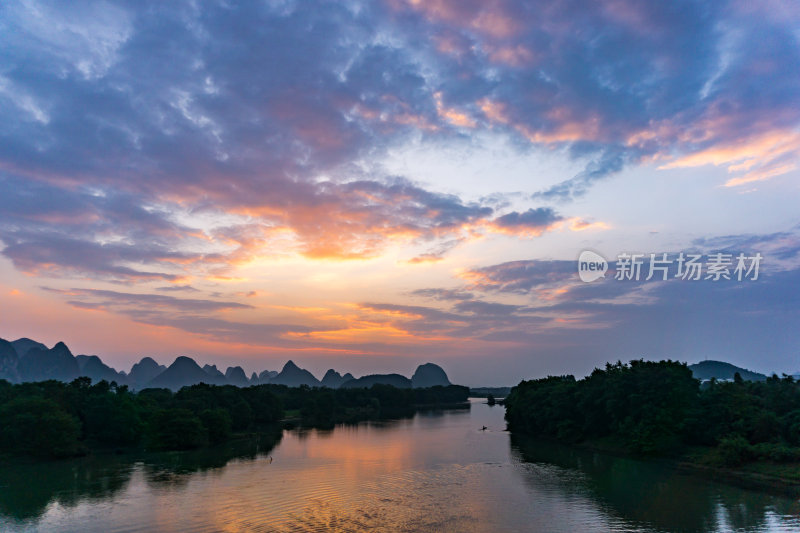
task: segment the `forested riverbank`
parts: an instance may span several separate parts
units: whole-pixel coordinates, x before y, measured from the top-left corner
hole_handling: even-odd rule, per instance
[[[617,451],[639,456],[670,458],[680,463],[727,473],[733,478],[761,478],[763,482],[800,487],[800,384],[791,377],[771,377],[762,382],[747,382],[738,377],[730,382],[711,381],[702,385],[684,364],[671,361],[651,362],[634,360],[628,364],[609,364],[578,381],[572,376],[560,376],[520,382],[505,399],[508,427],[513,433],[536,436],[566,443]]]
[[[373,419],[409,416],[420,406],[442,406],[467,401],[468,388],[454,385],[412,389],[399,389],[385,385],[375,385],[368,389],[337,389],[264,385],[242,387],[201,384],[185,387],[174,393],[167,389],[146,389],[134,394],[126,387],[103,381],[92,385],[90,378],[79,378],[69,383],[52,380],[42,382],[15,384],[0,380],[0,453],[10,458],[24,455],[39,458],[56,458],[80,455],[95,451],[150,450],[187,450],[222,443],[238,435],[258,433],[278,434],[287,413],[300,425],[330,427],[337,423]]]

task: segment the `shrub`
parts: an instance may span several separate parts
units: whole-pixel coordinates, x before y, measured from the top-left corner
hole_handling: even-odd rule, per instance
[[[722,464],[726,466],[738,466],[750,460],[753,456],[753,449],[745,438],[739,435],[726,437],[722,439],[717,447],[719,457]]]

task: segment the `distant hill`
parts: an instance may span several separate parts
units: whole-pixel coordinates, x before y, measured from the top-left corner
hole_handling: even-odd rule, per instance
[[[737,371],[743,379],[747,381],[764,381],[768,378],[766,375],[750,371],[725,362],[708,360],[687,366],[692,370],[694,377],[702,381],[714,378],[718,380],[733,380]]]
[[[261,383],[268,383],[270,379],[271,379],[278,375],[278,371],[276,371],[265,370],[258,374],[258,378]]]
[[[97,355],[77,355],[75,358],[79,368],[80,375],[90,377],[93,383],[105,380],[110,383],[114,381],[121,385],[127,383],[127,376],[106,365]]]
[[[374,374],[372,375],[367,375],[357,379],[351,379],[341,384],[339,388],[369,388],[376,384],[391,385],[397,388],[411,388],[412,384],[411,380],[408,378],[399,374]]]
[[[147,386],[151,380],[166,370],[165,365],[159,365],[156,361],[149,357],[143,357],[138,363],[134,364],[128,376],[128,383],[131,388],[135,390],[141,390]]]
[[[440,385],[443,386],[447,386],[451,384],[444,370],[438,365],[431,363],[426,363],[418,366],[411,379],[412,388],[426,388]]]
[[[321,386],[335,389],[340,387],[344,383],[350,380],[354,379],[354,375],[347,373],[343,376],[338,372],[333,369],[329,369],[325,374],[321,382]]]
[[[18,355],[12,343],[9,342],[3,339],[0,339],[0,379],[5,379],[11,382],[16,382],[19,380],[18,367]]]
[[[16,340],[11,343],[15,349],[17,354],[20,359],[24,358],[30,350],[34,348],[46,351],[48,349],[46,345],[35,341],[28,338],[21,338]]]
[[[71,381],[78,377],[80,372],[77,362],[67,346],[62,341],[50,349],[34,347],[27,351],[26,355],[18,361],[18,367],[21,381],[41,381],[51,379],[66,381]]]
[[[239,365],[235,367],[229,367],[226,371],[224,376],[229,384],[234,385],[240,387],[248,387],[250,383],[244,371]]]
[[[375,384],[388,384],[399,388],[443,386],[451,384],[443,368],[430,362],[418,366],[411,379],[399,374],[375,374],[356,378],[350,373],[341,374],[334,369],[328,369],[321,382],[309,371],[299,367],[291,360],[286,363],[280,372],[264,370],[259,373],[253,372],[249,379],[241,366],[229,367],[224,374],[214,365],[206,364],[201,368],[192,358],[183,356],[177,358],[168,368],[149,357],[144,357],[130,369],[130,373],[120,372],[104,363],[100,357],[95,355],[73,355],[65,343],[60,342],[50,349],[45,345],[29,338],[21,338],[11,342],[0,338],[0,377],[13,383],[25,381],[29,382],[53,379],[69,382],[80,376],[90,377],[94,383],[103,380],[129,386],[134,392],[151,387],[161,387],[173,390],[199,383],[245,387],[261,384],[278,384],[294,387],[301,386],[338,388],[369,387]]]
[[[503,398],[507,397],[510,393],[512,387],[472,387],[469,392],[470,396],[478,398],[486,398],[490,394],[496,398]]]
[[[185,386],[189,386],[200,383],[204,383],[216,385],[222,385],[226,384],[225,379],[210,375],[206,372],[191,358],[184,356],[179,356],[168,368],[153,379],[147,384],[147,388],[167,388],[171,390],[176,391]]]
[[[224,378],[225,374],[222,373],[216,366],[217,365],[211,365],[207,364],[202,367],[202,369],[210,375],[216,377],[220,378]]]
[[[296,387],[296,386],[307,385],[311,387],[317,387],[321,385],[319,381],[307,370],[299,368],[290,359],[284,366],[280,373],[270,379],[269,383],[274,384],[279,384]]]

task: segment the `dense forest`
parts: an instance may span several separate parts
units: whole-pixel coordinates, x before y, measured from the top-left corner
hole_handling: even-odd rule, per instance
[[[174,393],[167,389],[146,389],[134,394],[128,387],[102,381],[93,385],[90,378],[82,377],[68,383],[54,380],[16,385],[0,379],[0,454],[42,457],[65,457],[84,454],[91,450],[145,449],[150,450],[185,450],[223,442],[237,434],[278,431],[287,414],[303,425],[324,426],[373,418],[409,416],[421,405],[435,406],[467,401],[468,389],[460,386],[434,387],[423,389],[398,389],[385,385],[376,385],[368,389],[337,389],[260,385],[241,388],[229,385],[221,386],[202,384],[185,387]]]
[[[702,386],[685,364],[671,361],[651,362],[638,360],[625,363],[608,364],[580,381],[569,375],[520,382],[505,400],[507,425],[512,432],[549,438],[564,442],[604,442],[619,445],[636,454],[649,455],[674,455],[697,447],[712,449],[711,459],[720,465],[735,466],[757,459],[766,459],[776,462],[800,462],[800,383],[791,377],[772,377],[760,382],[746,382],[737,374],[732,382],[709,381]]]

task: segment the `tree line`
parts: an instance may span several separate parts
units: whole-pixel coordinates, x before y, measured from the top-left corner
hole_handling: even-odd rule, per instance
[[[292,414],[304,425],[323,426],[372,418],[408,416],[421,404],[442,405],[466,401],[468,394],[467,387],[452,386],[423,389],[399,389],[386,385],[376,385],[368,389],[335,389],[262,385],[243,387],[196,384],[173,392],[168,389],[146,389],[134,394],[127,386],[101,381],[93,385],[90,378],[81,377],[69,383],[53,380],[31,383],[12,384],[0,379],[0,454],[52,458],[80,455],[90,451],[111,449],[186,450],[221,443],[235,435],[250,432],[280,431],[280,424],[287,413]]]
[[[694,447],[714,448],[714,460],[731,467],[757,459],[767,459],[777,462],[800,461],[800,384],[790,376],[780,377],[774,375],[763,382],[746,382],[737,374],[732,382],[710,381],[701,385],[686,364],[672,361],[653,362],[637,360],[629,363],[607,364],[604,369],[596,369],[587,377],[577,380],[572,376],[555,376],[522,382],[513,389],[505,401],[507,426],[513,432],[550,438],[565,442],[606,441],[624,446],[631,453],[646,455],[669,455],[684,452]]]
[[[450,406],[466,402],[469,395],[469,388],[457,385],[437,386],[426,388],[399,388],[384,384],[376,384],[368,388],[344,388],[334,389],[322,387],[290,387],[283,385],[262,385],[280,398],[287,412],[294,412],[307,425],[319,427],[331,427],[335,424],[353,422],[368,419],[408,417],[419,408],[430,407],[434,408]]]

